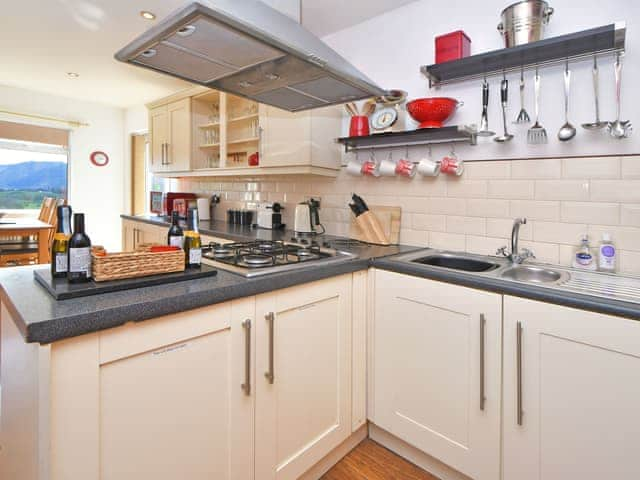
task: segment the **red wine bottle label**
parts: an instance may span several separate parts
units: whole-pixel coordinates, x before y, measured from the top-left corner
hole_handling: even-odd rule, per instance
[[[90,246],[85,248],[69,248],[69,272],[74,273],[85,273],[89,276],[90,275],[91,259],[91,250]]]
[[[169,240],[169,244],[170,246],[174,246],[179,248],[183,248],[184,241],[184,237],[182,236],[171,236]]]

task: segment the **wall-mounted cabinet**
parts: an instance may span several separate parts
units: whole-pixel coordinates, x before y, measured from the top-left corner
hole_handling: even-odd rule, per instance
[[[283,174],[302,174],[337,175],[341,162],[341,152],[333,140],[341,131],[342,114],[338,107],[328,107],[324,109],[294,114],[262,105],[250,100],[213,90],[198,87],[148,105],[152,147],[151,156],[151,171],[164,177],[202,177]]]

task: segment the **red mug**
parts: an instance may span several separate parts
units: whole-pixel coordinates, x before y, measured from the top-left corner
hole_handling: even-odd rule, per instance
[[[370,134],[369,123],[369,118],[366,116],[353,116],[351,118],[349,134],[351,137],[362,136],[367,136]]]
[[[252,154],[251,154],[248,159],[248,165],[251,166],[259,166],[259,154],[260,153],[256,152]]]
[[[461,176],[464,170],[464,163],[453,155],[451,156],[446,156],[442,159],[441,164],[440,171],[446,174],[458,176]]]

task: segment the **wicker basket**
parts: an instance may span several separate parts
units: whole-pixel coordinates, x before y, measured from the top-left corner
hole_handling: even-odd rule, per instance
[[[98,282],[141,277],[185,271],[185,255],[183,250],[164,252],[150,252],[151,245],[142,245],[134,252],[115,253],[104,255],[97,255],[92,252],[92,276],[94,281]]]

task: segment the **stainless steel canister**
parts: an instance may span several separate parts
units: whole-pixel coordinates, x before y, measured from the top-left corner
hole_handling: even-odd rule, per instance
[[[503,35],[505,42],[505,46],[508,48],[536,41],[541,40],[544,27],[548,23],[550,18],[554,11],[545,0],[525,0],[513,4],[503,10],[501,14],[501,22],[497,27],[499,32]]]

